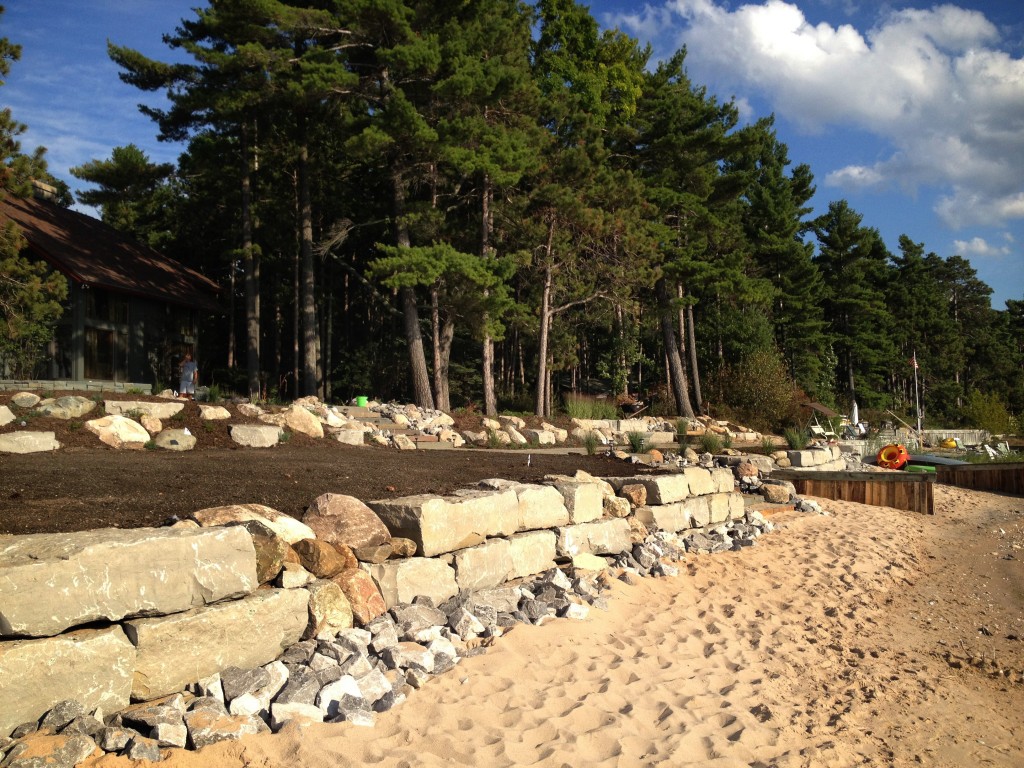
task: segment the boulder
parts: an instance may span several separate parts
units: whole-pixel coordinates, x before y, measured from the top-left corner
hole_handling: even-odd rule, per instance
[[[161,420],[149,415],[143,414],[139,420],[140,424],[146,429],[149,434],[155,436],[163,430],[163,425]]]
[[[76,625],[99,620],[113,621],[132,616],[172,613],[252,592],[257,586],[255,555],[251,536],[240,528],[197,529],[103,529],[64,534],[38,534],[0,538],[0,595],[0,636],[24,635],[37,636],[53,635]]]
[[[282,412],[285,426],[294,432],[298,432],[316,438],[322,438],[324,434],[323,426],[319,419],[307,409],[297,404],[293,404]]]
[[[260,666],[276,659],[285,648],[299,642],[308,625],[308,608],[310,593],[304,589],[282,590],[270,589],[260,591],[245,598],[163,617],[131,620],[125,623],[125,631],[137,650],[136,670],[132,687],[132,698],[146,700],[185,689],[189,685],[232,666],[245,667]]]
[[[52,451],[59,449],[61,444],[55,439],[55,432],[29,431],[19,431],[0,434],[0,452],[4,453],[25,454]]]
[[[137,422],[129,418],[118,415],[110,415],[102,418],[88,421],[84,425],[87,430],[97,435],[102,442],[116,449],[142,449],[150,439],[148,431]]]
[[[555,446],[557,442],[555,434],[547,430],[525,429],[521,434],[532,444],[543,446]]]
[[[556,536],[553,531],[543,530],[515,534],[508,539],[512,568],[507,578],[511,579],[522,578],[545,571],[553,567],[556,554]]]
[[[644,507],[647,503],[647,489],[645,485],[637,482],[623,484],[618,491],[619,495],[628,500],[633,507]]]
[[[96,630],[80,630],[49,638],[0,642],[0,679],[4,693],[0,698],[0,736],[5,736],[20,724],[38,719],[61,700],[72,699],[80,703],[89,711],[100,708],[107,712],[117,711],[128,705],[135,665],[136,651],[119,626]]]
[[[196,444],[196,437],[186,428],[181,429],[169,429],[159,432],[154,439],[154,444],[159,448],[174,451],[185,451],[192,450]]]
[[[771,484],[764,484],[760,489],[762,495],[768,503],[788,503],[791,498],[789,489],[781,485]]]
[[[480,545],[459,550],[454,555],[457,587],[462,591],[475,591],[497,586],[505,582],[513,569],[509,540],[503,539],[491,539]]]
[[[199,406],[201,419],[205,421],[222,420],[226,420],[231,418],[231,413],[224,407],[216,405],[200,404]]]
[[[606,497],[603,498],[603,509],[606,516],[610,517],[623,518],[628,516],[632,512],[632,507],[628,499],[619,497]]]
[[[353,610],[347,598],[339,585],[333,581],[325,580],[316,580],[305,586],[310,593],[309,606],[309,623],[303,636],[304,639],[333,639],[341,630],[353,627]]]
[[[45,729],[27,735],[17,740],[10,746],[2,763],[5,768],[42,768],[43,766],[57,768],[71,768],[81,763],[97,751],[97,746],[94,740],[86,734],[70,730],[59,735]]]
[[[714,487],[714,492],[719,493],[725,493],[732,492],[735,487],[735,483],[733,474],[729,469],[721,467],[715,467],[711,472],[712,483]]]
[[[304,539],[293,544],[294,551],[298,554],[303,567],[315,576],[322,579],[329,579],[344,570],[348,566],[353,565],[330,543],[316,539]]]
[[[67,420],[79,418],[92,411],[96,406],[96,401],[80,396],[63,396],[46,402],[38,407],[39,412],[46,416]]]
[[[256,569],[257,579],[260,584],[269,583],[277,577],[283,567],[290,548],[287,542],[266,525],[256,520],[249,520],[235,523],[246,529],[252,538],[256,557]]]
[[[458,593],[454,569],[440,560],[431,558],[411,557],[380,564],[363,566],[373,579],[381,593],[386,606],[390,608],[400,603],[410,603],[418,596],[428,596],[438,605]]]
[[[237,409],[240,415],[247,418],[256,418],[265,413],[264,409],[252,403],[242,403],[237,406]]]
[[[430,557],[482,543],[487,537],[506,535],[516,532],[518,526],[519,506],[515,491],[468,491],[448,497],[421,495],[388,500],[371,501],[369,505],[385,524],[393,536],[406,537],[416,542],[419,554]]]
[[[364,437],[364,432],[360,430],[341,428],[333,433],[333,438],[338,442],[348,445],[357,446],[361,446],[365,444]]]
[[[482,480],[479,486],[496,490],[510,490],[515,493],[518,505],[517,531],[528,531],[570,524],[569,513],[562,495],[554,486],[519,483],[502,479]]]
[[[4,405],[0,405],[0,427],[5,426],[15,420],[15,416],[8,406]]]
[[[34,393],[30,392],[20,392],[15,394],[11,398],[11,402],[20,408],[32,408],[38,404],[42,398]]]
[[[181,412],[185,404],[181,402],[165,402],[105,400],[105,412],[109,415],[148,415],[163,420],[167,420]]]
[[[675,532],[689,528],[692,524],[693,507],[697,505],[703,505],[706,509],[707,503],[694,498],[685,501],[662,505],[636,507],[635,514],[637,519],[649,526],[653,526],[660,531]]]
[[[316,538],[314,531],[308,526],[296,519],[272,508],[258,504],[241,504],[201,509],[190,516],[203,527],[221,526],[251,520],[261,522],[290,544],[309,538]]]
[[[302,517],[303,521],[315,534],[317,538],[327,542],[344,544],[353,549],[357,549],[391,543],[391,534],[387,527],[373,510],[360,500],[343,494],[327,493],[316,498]]]
[[[702,467],[687,467],[683,469],[683,473],[686,478],[688,486],[688,494],[691,496],[697,496],[715,493],[716,487],[710,471]]]
[[[668,504],[685,500],[690,494],[688,478],[683,472],[663,475],[645,476],[637,479],[647,488],[647,503],[652,506]]]
[[[603,554],[617,554],[631,548],[630,528],[626,519],[618,518],[563,527],[557,530],[557,554],[562,557],[571,557],[580,553]]]
[[[599,484],[567,478],[558,477],[550,479],[551,484],[562,496],[570,517],[570,522],[574,524],[584,523],[599,519],[603,512],[603,499],[602,490]]]
[[[269,728],[261,717],[253,715],[232,715],[209,709],[196,709],[186,713],[184,718],[188,731],[190,744],[197,750],[218,742],[238,740],[244,736],[252,735],[269,731]]]
[[[356,568],[343,571],[332,579],[339,586],[350,604],[354,621],[359,625],[364,626],[385,613],[387,608],[380,591],[370,575],[361,569]]]
[[[229,431],[231,439],[236,443],[245,447],[262,448],[269,448],[277,445],[283,432],[280,426],[246,424],[233,424]]]

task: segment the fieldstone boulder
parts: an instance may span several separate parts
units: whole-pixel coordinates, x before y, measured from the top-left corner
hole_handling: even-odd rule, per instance
[[[606,516],[611,517],[623,518],[628,516],[632,510],[632,506],[628,499],[619,497],[604,497],[603,502],[603,509]]]
[[[15,416],[8,406],[4,405],[0,405],[0,427],[5,426],[15,420]]]
[[[343,544],[355,550],[390,543],[392,536],[387,527],[373,510],[359,499],[341,494],[327,493],[320,496],[312,503],[303,516],[303,521],[315,534],[318,539],[335,544]]]
[[[125,623],[125,631],[137,650],[136,668],[132,689],[133,699],[147,700],[182,690],[187,686],[232,666],[257,667],[274,660],[287,648],[301,639],[308,625],[308,608],[310,593],[304,589],[282,590],[259,590],[243,599],[225,602],[186,612],[156,618],[131,620]]]
[[[789,489],[781,485],[771,484],[763,484],[760,489],[762,495],[768,503],[785,503],[789,502],[791,497]]]
[[[102,442],[116,449],[142,449],[150,439],[149,433],[138,422],[120,415],[111,415],[88,421],[84,425],[87,430],[97,435]]]
[[[626,499],[634,507],[644,507],[647,503],[647,489],[645,485],[641,483],[628,483],[621,486],[618,492],[620,496]]]
[[[96,401],[80,396],[62,396],[39,406],[38,410],[44,415],[64,420],[68,420],[81,417],[93,410],[96,406]]]
[[[290,544],[306,539],[316,538],[314,531],[308,526],[298,520],[275,509],[259,504],[241,504],[201,509],[190,516],[203,527],[221,526],[251,520],[261,522]]]
[[[216,405],[200,404],[199,406],[201,419],[208,421],[215,420],[226,420],[231,418],[231,414],[227,409],[222,406]]]
[[[155,417],[143,413],[139,420],[140,424],[145,428],[150,435],[156,435],[163,430],[163,425],[161,420]]]
[[[309,623],[303,636],[304,639],[333,639],[341,630],[353,627],[353,610],[347,598],[339,585],[331,580],[316,580],[307,585],[310,596],[308,607],[309,613]]]
[[[265,524],[257,520],[248,520],[229,524],[243,527],[252,537],[256,558],[256,569],[257,579],[260,584],[268,583],[274,580],[281,571],[290,551],[288,543]]]
[[[181,429],[169,429],[159,432],[153,440],[155,445],[159,448],[166,450],[177,451],[185,451],[192,450],[195,446],[197,441],[195,436],[186,428]]]
[[[246,531],[238,528],[198,529],[102,529],[83,532],[0,537],[0,595],[0,636],[48,636],[80,624],[99,620],[114,621],[133,616],[173,613],[251,592],[257,587],[253,541]]]
[[[0,434],[0,452],[4,453],[25,454],[52,451],[60,448],[60,443],[56,440],[54,432],[32,431],[19,431]]]
[[[401,603],[412,603],[415,597],[422,595],[431,598],[437,605],[458,593],[454,569],[441,560],[432,558],[412,557],[363,567],[371,576],[379,589],[386,606],[390,608]]]
[[[364,433],[362,430],[352,429],[342,427],[333,433],[333,437],[336,441],[347,445],[356,446],[361,446],[365,444]]]
[[[293,549],[297,553],[304,568],[315,576],[322,579],[329,579],[349,567],[356,565],[353,556],[350,562],[330,543],[316,539],[304,539],[293,544]]]
[[[466,491],[447,497],[423,495],[368,502],[371,508],[385,524],[393,536],[408,538],[416,542],[419,554],[430,557],[482,543],[487,537],[509,535],[517,531],[519,514],[518,498],[512,490],[497,491]]]
[[[182,411],[185,403],[179,402],[162,402],[105,400],[104,404],[107,415],[125,415],[129,414],[148,415],[164,420],[169,419]]]
[[[229,432],[231,439],[236,443],[245,447],[260,448],[269,448],[277,445],[283,432],[280,426],[248,424],[235,424],[230,427]]]
[[[3,694],[0,698],[0,736],[5,736],[20,724],[38,719],[61,700],[72,699],[79,702],[89,711],[99,708],[110,713],[128,706],[135,664],[136,651],[119,626],[98,630],[81,630],[43,639],[3,641],[0,645],[0,680],[3,686]]]
[[[315,415],[305,408],[294,403],[283,411],[284,425],[294,432],[298,432],[316,438],[320,438],[324,436],[323,424]]]
[[[380,591],[370,575],[364,570],[357,568],[344,570],[332,579],[341,589],[350,604],[354,621],[359,625],[364,626],[385,613],[387,608]]]
[[[31,408],[35,406],[40,402],[42,398],[34,393],[30,392],[21,392],[14,394],[11,398],[11,402],[21,408]]]

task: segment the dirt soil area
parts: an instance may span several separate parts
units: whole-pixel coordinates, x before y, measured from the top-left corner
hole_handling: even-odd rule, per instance
[[[238,503],[259,503],[300,518],[306,507],[322,493],[343,493],[366,501],[424,493],[447,494],[492,477],[535,483],[548,474],[573,474],[578,468],[599,476],[638,475],[638,467],[610,457],[487,449],[398,451],[390,448],[346,446],[329,439],[315,439],[294,433],[287,442],[269,449],[241,448],[229,438],[228,423],[256,422],[238,415],[235,407],[227,406],[233,415],[231,421],[202,421],[197,403],[187,402],[182,414],[169,420],[164,426],[189,429],[199,439],[195,450],[180,453],[157,450],[117,450],[107,447],[83,427],[84,421],[104,415],[102,404],[84,418],[68,421],[45,416],[10,404],[10,393],[0,393],[0,405],[8,405],[18,418],[0,431],[53,431],[62,448],[56,452],[24,455],[0,454],[0,535],[83,530],[96,528],[160,526],[175,516],[182,518],[201,508]],[[158,400],[150,397],[119,396],[110,399]],[[480,417],[462,417],[463,426],[469,426]]]

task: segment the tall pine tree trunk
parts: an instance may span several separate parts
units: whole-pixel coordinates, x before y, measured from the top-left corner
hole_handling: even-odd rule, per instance
[[[668,290],[666,278],[660,277],[655,284],[655,294],[659,309],[659,318],[663,340],[677,412],[689,418],[695,418],[690,402],[672,315],[671,297]]]
[[[403,315],[403,323],[410,363],[410,372],[414,401],[419,407],[433,409],[434,403],[425,357],[425,353],[415,290],[410,286],[403,286],[400,290]],[[404,214],[405,202],[405,191],[402,179],[397,174],[392,177],[395,224],[395,241],[399,248],[411,248],[411,242]]]
[[[691,364],[690,369],[692,373],[695,401],[698,411],[703,413],[704,409],[704,404],[702,399],[700,377],[697,356],[695,336],[695,325],[693,313],[693,305],[688,303],[687,310],[687,324],[689,344],[689,352]]]
[[[497,406],[494,375],[494,341],[491,334],[489,314],[485,312],[482,319],[483,323],[482,376],[483,381],[484,409],[487,416],[492,417],[497,414]],[[485,172],[482,186],[481,197],[481,259],[490,260],[491,256],[491,247],[490,242],[493,223],[491,207],[493,191],[490,178]]]
[[[315,278],[315,265],[313,255],[312,209],[309,183],[308,146],[304,140],[300,146],[298,167],[301,283],[302,371],[300,394],[304,396],[317,394],[318,388],[317,373],[318,367],[319,333],[316,317]]]
[[[446,314],[442,320],[440,311],[438,291],[435,285],[431,291],[432,329],[433,333],[434,377],[435,404],[437,409],[447,413],[451,413],[449,379],[449,365],[455,325],[454,321],[450,314]]]
[[[536,388],[535,416],[549,416],[548,406],[548,356],[549,334],[551,319],[550,315],[552,279],[551,260],[553,243],[554,221],[549,224],[547,243],[545,247],[546,253],[546,265],[544,271],[544,280],[540,311],[538,362],[538,371]]]
[[[260,389],[260,338],[261,334],[260,311],[260,267],[259,258],[255,251],[253,241],[252,193],[252,166],[250,157],[249,134],[248,124],[243,122],[241,133],[241,148],[243,164],[243,170],[241,182],[241,210],[242,247],[245,269],[245,300],[246,322],[246,367],[249,392],[258,396]]]

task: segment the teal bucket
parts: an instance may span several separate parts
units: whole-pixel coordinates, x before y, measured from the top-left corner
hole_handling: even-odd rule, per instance
[[[357,407],[367,407],[368,403],[368,398],[365,396],[356,396],[356,403]]]

